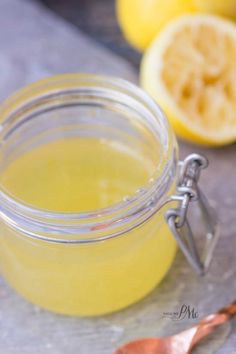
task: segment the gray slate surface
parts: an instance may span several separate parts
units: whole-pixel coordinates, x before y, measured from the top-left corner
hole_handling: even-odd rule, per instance
[[[199,314],[199,319],[236,298],[236,259],[235,255],[236,243],[235,233],[236,225],[236,190],[235,186],[236,164],[235,146],[214,150],[201,149],[210,158],[211,166],[203,177],[203,185],[216,206],[221,219],[222,234],[210,272],[205,278],[199,278],[190,270],[181,254],[177,256],[174,264],[169,274],[159,287],[142,302],[116,314],[93,319],[80,319],[54,315],[28,303],[12,291],[0,277],[0,354],[73,354],[110,354],[116,346],[129,339],[141,336],[169,335],[192,325],[194,321],[187,319],[177,322],[163,317],[163,312],[177,311],[182,304],[192,305]],[[0,5],[0,97],[4,98],[15,89],[27,83],[48,75],[63,72],[86,71],[120,76],[136,82],[137,77],[130,66],[83,36],[75,29],[37,5],[33,1],[19,0],[1,0]],[[236,327],[234,322],[223,328],[194,352],[200,354],[232,354],[236,353]],[[196,147],[181,144],[181,156],[193,151],[201,151]]]
[[[134,79],[135,75],[131,68],[126,62],[97,45],[92,41],[79,33],[76,28],[67,24],[32,0],[0,0],[0,67],[1,71],[0,90],[0,100],[13,92],[12,91],[28,83],[50,75],[67,72],[86,72],[115,75],[128,79]]]

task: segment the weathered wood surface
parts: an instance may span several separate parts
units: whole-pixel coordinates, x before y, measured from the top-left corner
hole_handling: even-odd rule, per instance
[[[174,264],[169,274],[159,287],[149,296],[141,302],[117,314],[94,319],[71,318],[52,314],[28,303],[12,291],[1,277],[0,279],[0,354],[7,354],[111,354],[115,347],[126,340],[140,336],[168,335],[192,325],[194,320],[187,319],[177,322],[163,317],[164,312],[178,311],[183,303],[195,308],[200,318],[236,298],[236,258],[235,254],[236,244],[236,189],[235,185],[236,165],[235,145],[217,150],[201,149],[211,161],[211,166],[203,177],[203,183],[217,208],[221,221],[222,232],[210,273],[204,278],[199,278],[190,270],[181,254],[177,256]],[[65,23],[33,2],[24,0],[0,0],[0,74],[0,97],[4,98],[15,89],[29,82],[48,75],[60,72],[86,71],[104,73],[120,76],[136,81],[137,77],[128,64],[95,44],[83,36],[73,27]],[[236,354],[236,327],[233,323],[224,327],[217,335],[213,335],[210,340],[198,349],[197,354],[210,354],[214,352],[218,354]],[[181,156],[200,149],[192,146],[181,144]]]

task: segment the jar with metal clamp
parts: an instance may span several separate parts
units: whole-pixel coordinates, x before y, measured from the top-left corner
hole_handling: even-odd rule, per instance
[[[1,272],[14,289],[30,301],[52,311],[65,314],[88,316],[103,314],[119,310],[141,299],[157,286],[167,273],[174,259],[178,244],[194,269],[201,275],[207,270],[218,235],[217,221],[198,185],[200,173],[207,165],[207,159],[194,153],[178,163],[178,149],[175,137],[162,111],[147,94],[132,84],[115,78],[83,74],[72,74],[49,78],[27,86],[5,101],[0,108],[1,123],[0,218],[0,266]],[[201,216],[206,226],[203,238],[206,244],[203,254],[199,254],[188,213],[189,204],[200,206]]]

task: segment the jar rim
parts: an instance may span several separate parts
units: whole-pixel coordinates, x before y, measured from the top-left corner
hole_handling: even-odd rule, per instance
[[[141,191],[127,199],[101,209],[84,212],[59,212],[38,208],[25,203],[15,197],[0,185],[1,217],[7,224],[29,236],[53,242],[72,243],[80,243],[95,242],[120,235],[141,224],[149,218],[166,203],[165,196],[172,182],[176,172],[176,144],[174,135],[164,113],[158,105],[150,96],[137,86],[123,79],[91,74],[80,73],[76,74],[63,74],[40,80],[21,89],[4,101],[0,109],[1,122],[0,131],[1,136],[15,122],[17,114],[45,96],[65,90],[72,90],[84,86],[88,89],[101,88],[117,93],[121,93],[135,100],[146,109],[156,122],[161,123],[162,131],[162,136],[165,140],[165,147],[163,151],[163,157],[157,169],[151,177],[151,182],[141,187]],[[149,199],[153,199],[154,194],[156,199],[151,204]],[[60,235],[65,235],[62,239]]]

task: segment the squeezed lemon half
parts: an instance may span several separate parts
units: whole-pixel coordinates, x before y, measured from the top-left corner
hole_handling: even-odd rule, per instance
[[[168,24],[157,37],[146,52],[141,63],[141,85],[163,108],[177,134],[184,139],[197,143],[217,146],[236,141],[236,27],[232,22],[213,15],[189,15],[182,16]]]

